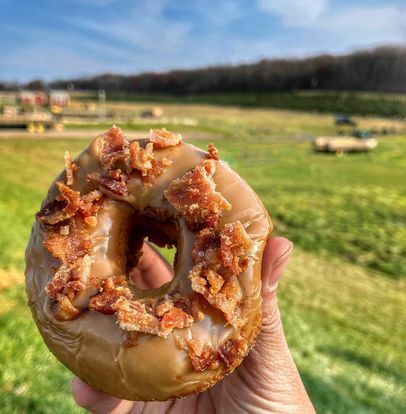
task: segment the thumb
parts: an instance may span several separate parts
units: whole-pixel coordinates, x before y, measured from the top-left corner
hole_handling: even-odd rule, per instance
[[[263,319],[263,325],[254,347],[248,356],[243,373],[247,377],[251,376],[262,380],[256,383],[256,393],[269,402],[269,412],[288,413],[314,414],[314,410],[305,390],[302,382],[287,345],[277,303],[276,292],[279,281],[288,263],[293,247],[293,243],[284,238],[275,237],[268,240],[264,251],[262,273]]]

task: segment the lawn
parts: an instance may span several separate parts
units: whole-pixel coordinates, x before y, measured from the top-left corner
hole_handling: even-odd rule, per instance
[[[312,153],[308,140],[312,134],[332,133],[331,116],[282,111],[248,110],[202,106],[177,106],[165,105],[168,116],[177,113],[198,118],[199,124],[194,129],[212,133],[221,154],[256,190],[264,202],[276,224],[276,233],[292,238],[296,246],[290,266],[280,286],[280,304],[289,344],[311,397],[320,413],[399,413],[406,404],[406,366],[405,362],[406,322],[402,312],[406,304],[406,251],[405,211],[406,207],[406,186],[404,182],[406,135],[388,136],[379,139],[379,145],[375,153],[339,157]],[[0,140],[0,285],[0,330],[0,413],[32,413],[81,412],[74,408],[69,392],[71,374],[46,350],[27,309],[23,284],[24,250],[34,215],[50,182],[62,167],[64,149],[76,154],[87,144],[88,139]],[[200,140],[194,143],[204,148],[208,141]]]

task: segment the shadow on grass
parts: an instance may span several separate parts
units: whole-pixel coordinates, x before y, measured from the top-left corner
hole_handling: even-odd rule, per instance
[[[356,364],[361,367],[372,371],[381,373],[391,377],[394,381],[401,382],[406,382],[406,374],[400,372],[392,367],[389,367],[381,362],[377,361],[372,358],[365,355],[362,355],[352,350],[346,349],[340,349],[332,347],[323,347],[318,350],[323,353],[336,357],[340,358],[347,362],[351,363]]]

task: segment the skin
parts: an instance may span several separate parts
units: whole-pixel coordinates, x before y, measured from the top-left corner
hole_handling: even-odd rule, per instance
[[[74,400],[78,405],[95,414],[179,414],[183,413],[202,414],[211,413],[215,414],[246,413],[311,414],[315,411],[304,387],[287,345],[279,312],[276,295],[278,283],[287,264],[292,250],[292,243],[286,239],[274,236],[268,240],[264,253],[262,271],[263,321],[263,325],[255,346],[237,369],[231,374],[205,392],[175,401],[161,402],[133,402],[114,398],[94,389],[76,377],[72,382],[72,392]],[[159,286],[172,278],[171,268],[151,246],[145,244],[143,249],[144,253],[136,271],[130,275],[139,287],[151,288]]]

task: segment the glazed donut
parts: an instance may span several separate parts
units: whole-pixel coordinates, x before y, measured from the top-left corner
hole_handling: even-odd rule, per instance
[[[77,376],[97,389],[119,398],[148,401],[173,399],[202,391],[214,384],[236,368],[253,345],[261,325],[261,262],[266,239],[271,231],[271,222],[265,209],[254,191],[224,162],[220,161],[215,146],[210,144],[207,152],[183,142],[181,136],[163,129],[150,131],[149,138],[129,142],[118,127],[114,127],[100,135],[73,162],[69,154],[65,153],[65,168],[52,185],[36,218],[26,252],[26,285],[29,304],[40,333],[52,353]],[[140,258],[144,240],[163,246],[177,247],[174,263],[174,278],[156,289],[143,289],[136,286],[131,275]]]

